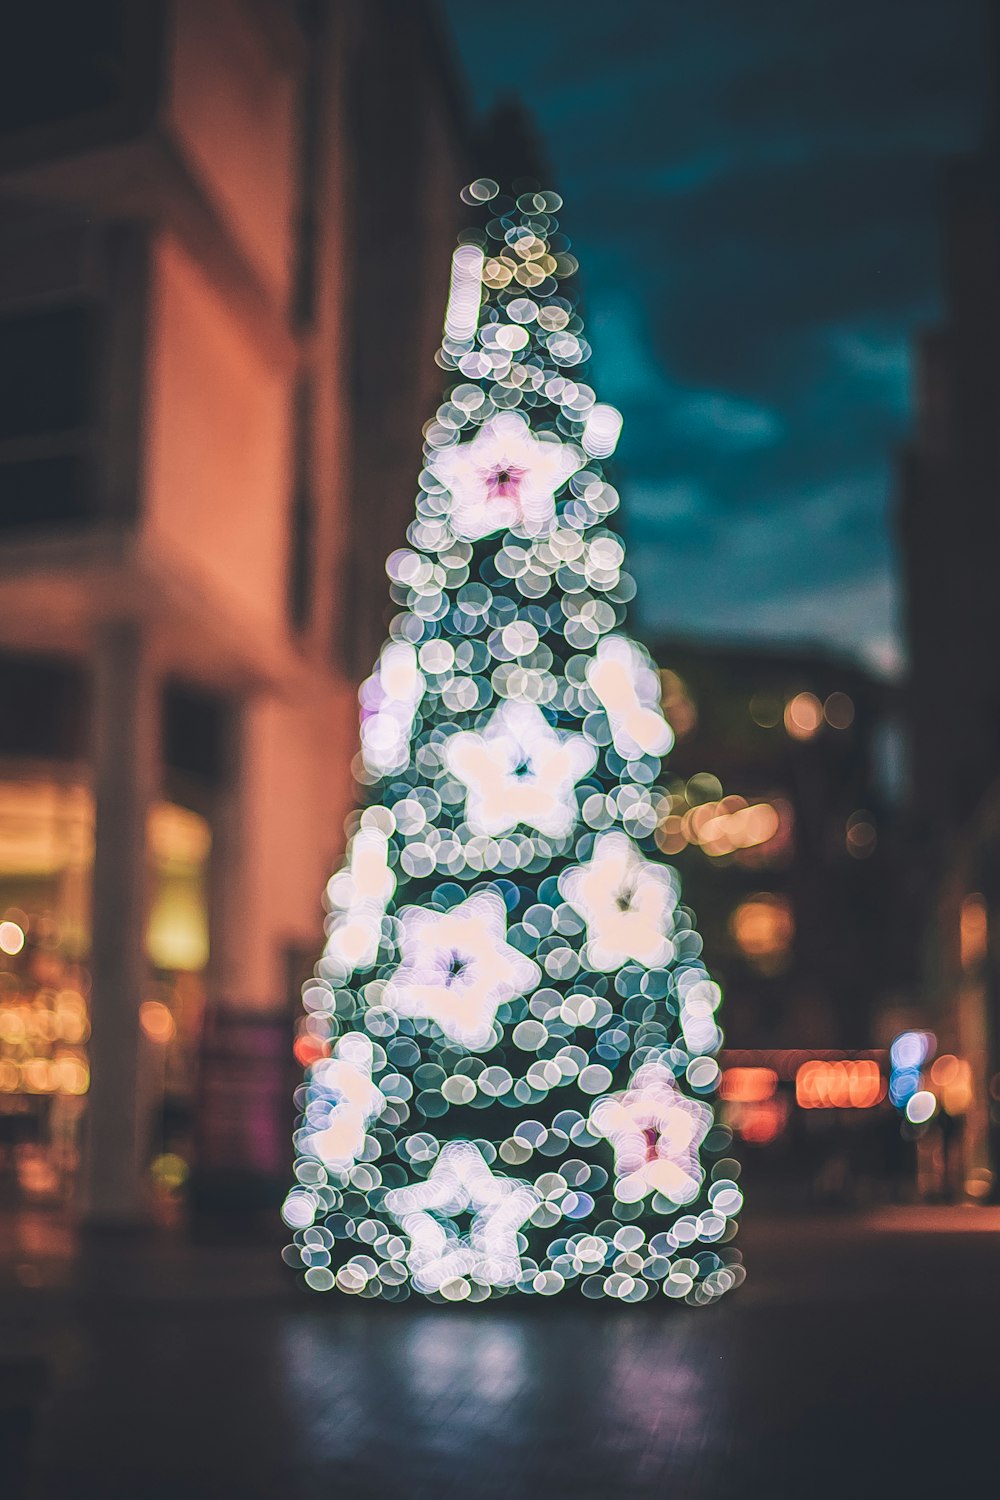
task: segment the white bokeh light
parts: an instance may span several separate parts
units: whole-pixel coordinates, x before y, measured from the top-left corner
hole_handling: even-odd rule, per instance
[[[458,246],[453,254],[449,292],[445,320],[445,332],[447,337],[461,343],[468,342],[474,338],[478,324],[482,292],[483,250],[477,245],[469,243]]]
[[[601,641],[587,669],[587,680],[608,715],[616,751],[626,759],[642,753],[662,757],[674,744],[674,736],[661,711],[659,675],[646,654],[636,644],[621,636],[610,636]]]
[[[388,840],[385,833],[376,828],[362,827],[351,839],[346,866],[328,881],[327,896],[331,909],[324,958],[344,975],[373,964],[377,955],[384,912],[395,890],[396,879],[388,864]]]
[[[589,412],[582,437],[582,445],[588,456],[600,459],[610,457],[616,449],[623,423],[622,414],[614,407],[605,403],[595,403]]]
[[[589,964],[598,971],[610,972],[631,959],[652,969],[668,963],[674,951],[668,934],[677,897],[668,870],[644,858],[632,840],[622,833],[610,832],[598,836],[590,862],[567,869],[560,878],[560,889],[568,902],[578,910],[587,924],[587,951]]]
[[[533,536],[546,534],[554,525],[556,492],[583,465],[584,455],[576,447],[556,440],[544,441],[534,435],[522,414],[504,411],[485,424],[472,440],[438,451],[430,462],[431,471],[451,495],[450,526],[457,536],[473,540],[493,534],[500,529],[516,527]]]
[[[511,1286],[522,1275],[517,1233],[539,1204],[539,1195],[525,1183],[494,1175],[478,1147],[470,1141],[453,1141],[444,1146],[427,1180],[388,1192],[385,1205],[411,1242],[407,1260],[417,1290],[434,1292],[461,1278],[469,1278],[489,1286]],[[467,1212],[474,1215],[468,1236],[462,1236],[450,1217]]]
[[[367,1125],[383,1111],[386,1105],[385,1097],[372,1081],[373,1045],[369,1037],[362,1033],[348,1033],[337,1042],[333,1056],[313,1064],[311,1084],[316,1093],[331,1099],[328,1122],[322,1129],[305,1133],[301,1148],[332,1167],[345,1170],[358,1158],[364,1147]]]
[[[467,788],[466,818],[475,833],[493,837],[510,831],[522,824],[554,837],[562,837],[571,831],[579,815],[576,784],[596,763],[596,748],[580,733],[559,734],[535,705],[507,702],[497,709],[482,733],[470,731],[451,736],[447,744],[447,765]]]
[[[689,1203],[697,1194],[703,1178],[697,1151],[712,1123],[713,1113],[709,1106],[682,1094],[670,1069],[658,1061],[641,1065],[624,1093],[599,1099],[591,1108],[589,1123],[592,1132],[606,1138],[615,1150],[616,1195],[622,1202],[636,1202],[656,1191],[675,1204]]]
[[[434,1021],[448,1038],[474,1051],[491,1043],[497,1007],[514,997],[532,990],[541,977],[538,966],[506,942],[507,912],[502,898],[493,891],[478,892],[447,912],[415,907],[405,908],[400,915],[402,961],[385,987],[384,1003],[399,1014]]]
[[[362,756],[366,767],[372,774],[381,775],[405,768],[409,762],[414,719],[425,689],[425,681],[418,668],[416,653],[412,645],[403,641],[391,641],[383,647],[375,672],[362,686],[360,697],[362,706],[361,738]]]

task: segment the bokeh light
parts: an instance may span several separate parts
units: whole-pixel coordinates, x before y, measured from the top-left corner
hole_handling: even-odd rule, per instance
[[[818,733],[824,721],[823,707],[818,698],[812,692],[800,692],[790,699],[785,706],[783,717],[786,730],[791,737],[803,741],[811,739]]]
[[[150,1040],[162,1046],[171,1042],[176,1034],[176,1024],[169,1008],[161,1001],[149,999],[140,1004],[140,1021],[143,1031]]]
[[[819,1059],[806,1062],[798,1070],[795,1081],[796,1101],[802,1109],[866,1109],[876,1106],[885,1095],[886,1087],[877,1063],[869,1059],[828,1061]]]
[[[0,921],[0,949],[4,953],[11,956],[17,955],[23,949],[25,941],[25,932],[19,924],[10,920]]]
[[[936,1111],[937,1107],[937,1101],[932,1091],[918,1090],[911,1095],[907,1101],[905,1108],[906,1117],[912,1124],[923,1124],[930,1120]]]
[[[745,957],[766,972],[775,972],[787,956],[794,936],[795,926],[791,903],[786,897],[768,893],[761,893],[737,906],[730,919],[730,931],[737,945]]]

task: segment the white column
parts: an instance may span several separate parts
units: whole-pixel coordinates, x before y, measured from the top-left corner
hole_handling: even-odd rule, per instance
[[[93,718],[93,770],[95,786],[95,841],[92,908],[91,1081],[88,1103],[82,1205],[85,1222],[95,1226],[127,1227],[141,1223],[145,1213],[144,1173],[146,1120],[140,1117],[138,1078],[140,1046],[139,1011],[147,979],[145,944],[149,886],[145,820],[159,781],[159,685],[150,663],[148,642],[139,624],[115,621],[102,629],[95,651]]]

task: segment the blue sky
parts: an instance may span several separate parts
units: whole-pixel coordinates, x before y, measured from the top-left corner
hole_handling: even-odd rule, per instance
[[[626,423],[616,465],[644,631],[821,642],[891,672],[902,660],[892,523],[893,457],[910,426],[910,351],[914,335],[940,312],[942,162],[978,139],[983,116],[982,0],[577,0],[566,6],[531,0],[445,0],[444,5],[476,109],[513,92],[534,112],[565,206],[561,221],[579,257],[597,393],[622,409]]]

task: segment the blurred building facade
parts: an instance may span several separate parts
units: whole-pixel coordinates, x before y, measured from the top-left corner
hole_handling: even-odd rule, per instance
[[[667,640],[658,644],[665,711],[678,739],[664,766],[666,793],[656,836],[662,850],[676,864],[710,963],[725,993],[722,1112],[750,1149],[768,1147],[768,1173],[788,1187],[798,1176],[811,1192],[836,1162],[844,1180],[892,1176],[882,1145],[897,1127],[886,1096],[888,1055],[884,1050],[906,969],[893,921],[899,864],[897,831],[906,775],[901,746],[898,693],[851,661],[796,648],[716,645]],[[841,1085],[810,1093],[805,1086],[816,1071]],[[871,1072],[860,1092],[844,1083]]]
[[[1000,530],[1000,450],[996,438],[1000,391],[1000,154],[997,131],[982,152],[953,163],[946,176],[944,239],[944,318],[923,336],[916,354],[916,429],[900,463],[898,517],[910,666],[907,707],[913,750],[911,929],[920,960],[923,1020],[935,1033],[938,1049],[970,1063],[975,1089],[963,1125],[963,1177],[952,1186],[976,1199],[991,1192],[998,1158],[1000,1047],[1000,675],[995,646],[1000,634],[1000,602],[995,563]]]
[[[657,835],[664,852],[677,861],[707,949],[726,986],[726,1036],[734,1047],[870,1047],[880,1008],[897,981],[895,958],[885,934],[895,830],[904,773],[899,750],[898,709],[893,689],[852,662],[797,649],[716,646],[667,641],[656,648],[663,673],[665,705],[678,739],[665,764],[670,800]]]
[[[436,400],[436,349],[467,148],[461,102],[432,7],[397,0],[96,1],[23,7],[0,23],[0,676],[5,701],[0,757],[0,1165],[28,1191],[65,1195],[74,1184],[92,1221],[129,1223],[144,1213],[151,1155],[168,1185],[184,1174],[184,1153],[162,1137],[162,1096],[190,1121],[207,1032],[226,1015],[286,1017],[322,942],[321,890],[340,847],[357,736],[356,690],[383,638],[388,600],[382,560],[403,538],[419,462],[420,427]],[[232,1121],[233,1148],[251,1168],[284,1156],[285,1144],[262,1112]]]

